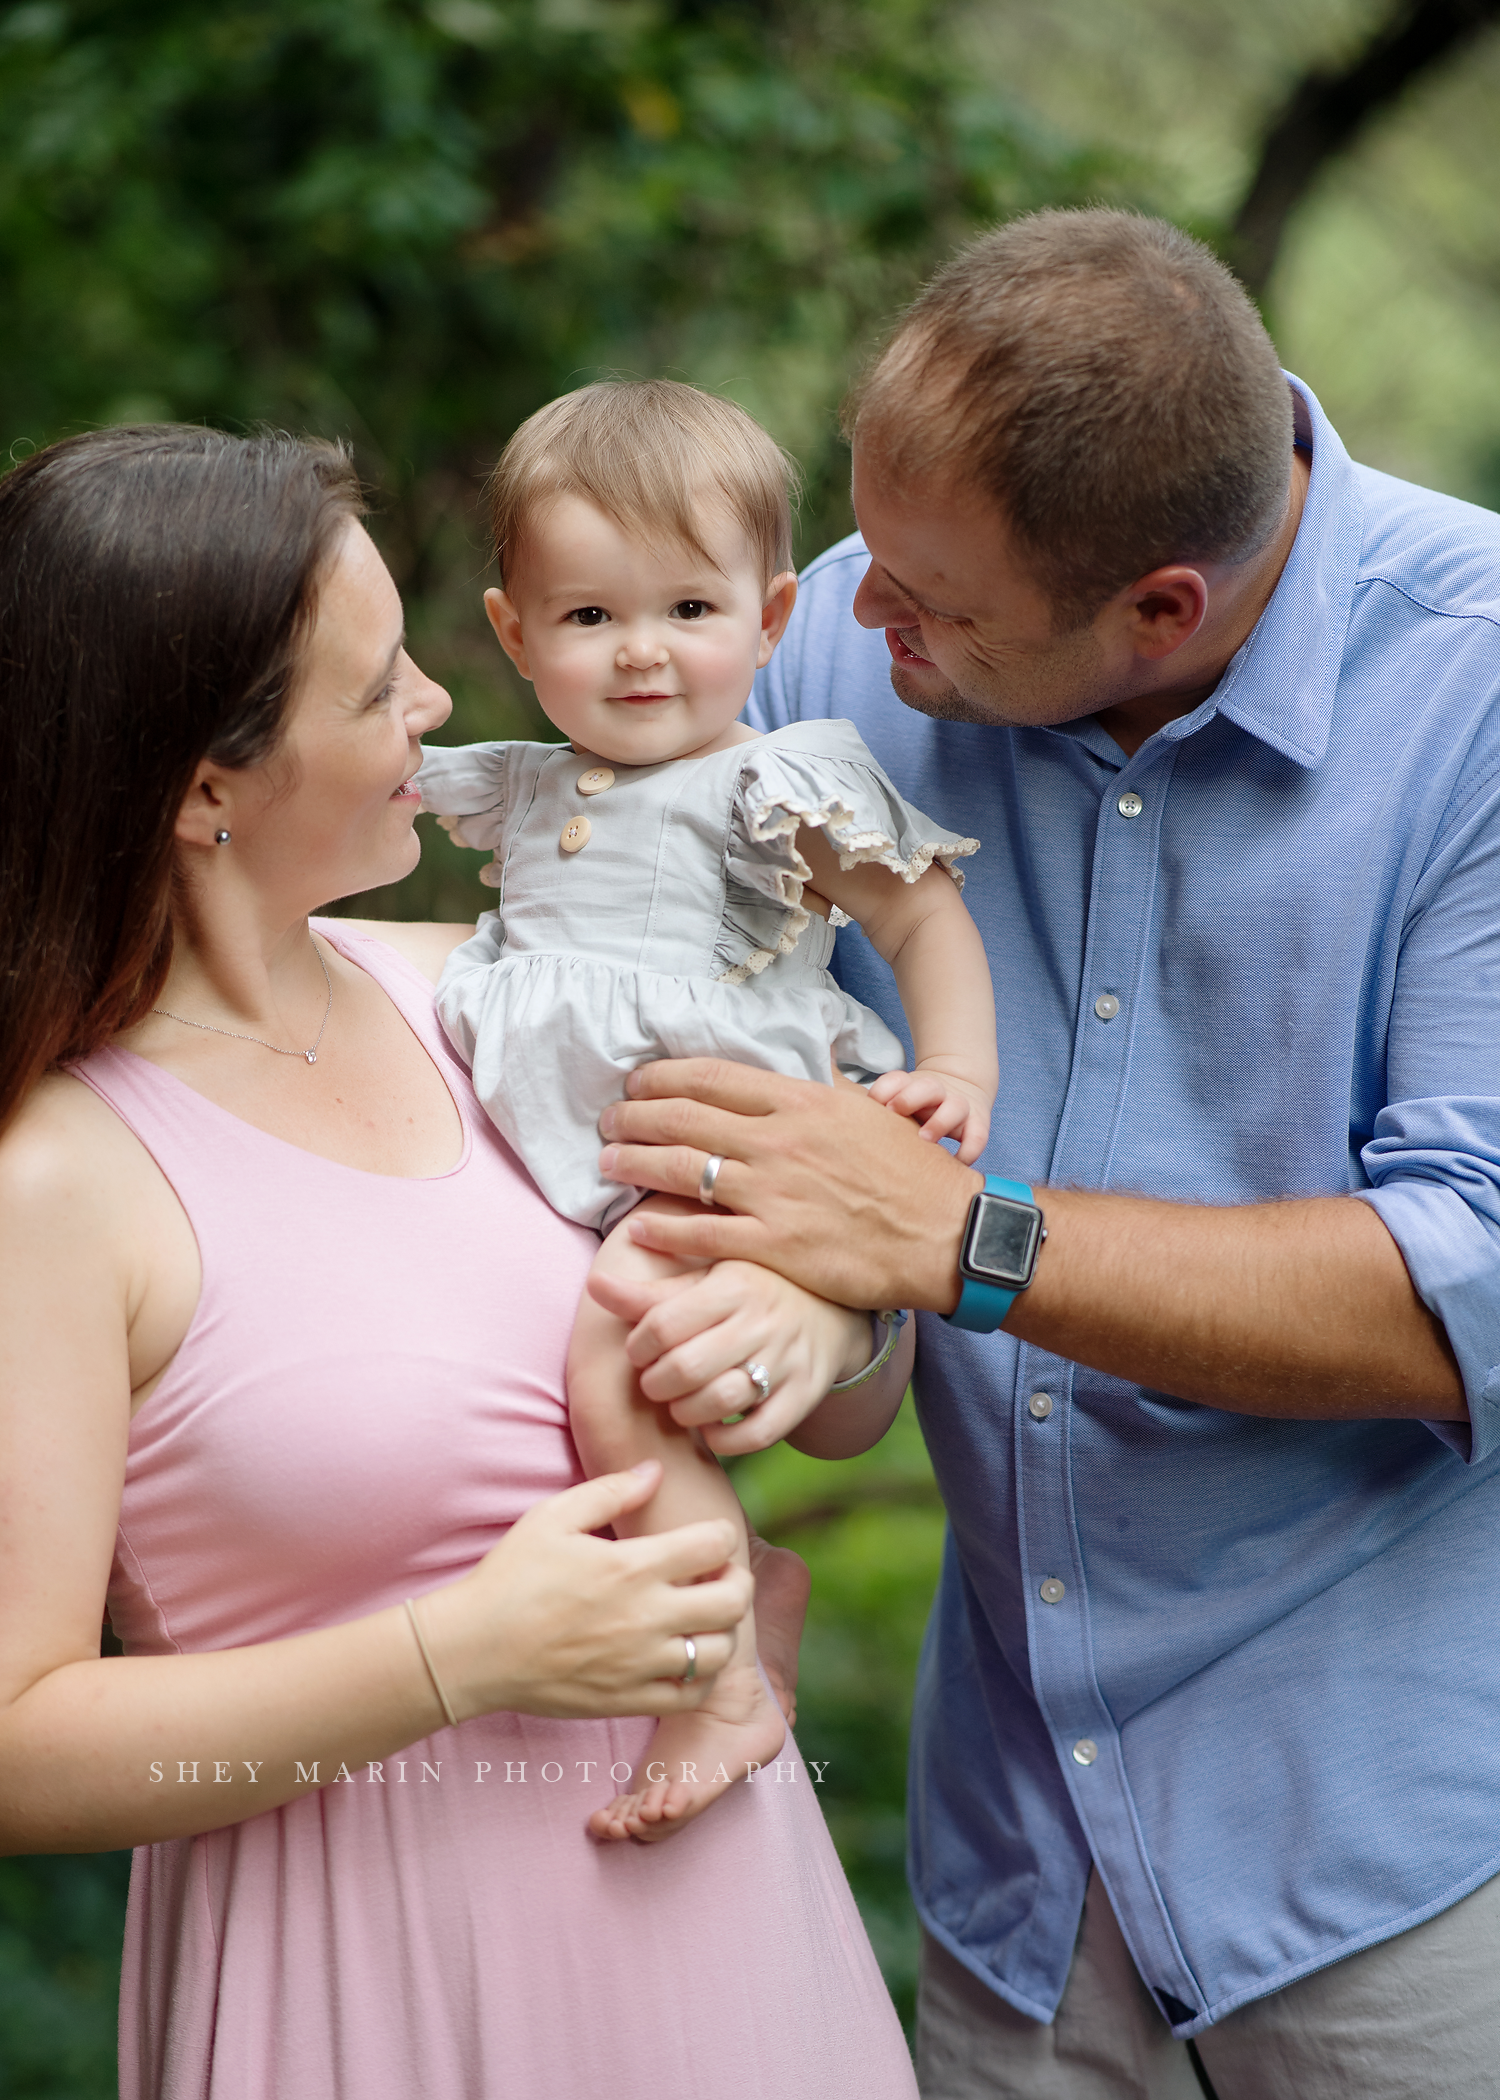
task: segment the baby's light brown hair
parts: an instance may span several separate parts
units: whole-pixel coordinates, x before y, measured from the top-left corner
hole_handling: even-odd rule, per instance
[[[718,498],[745,535],[764,584],[793,567],[791,506],[797,483],[796,462],[738,405],[677,381],[599,381],[556,399],[527,419],[513,434],[486,484],[494,546],[503,584],[509,584],[523,558],[528,527],[555,498],[569,493],[587,500],[621,527],[653,541],[670,541],[711,562],[699,518],[705,499]]]

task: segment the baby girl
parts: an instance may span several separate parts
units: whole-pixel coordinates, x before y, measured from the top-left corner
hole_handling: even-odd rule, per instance
[[[678,383],[604,383],[564,396],[521,425],[495,469],[489,491],[502,586],[484,597],[494,633],[567,743],[512,742],[427,752],[417,785],[459,841],[494,853],[481,878],[497,891],[497,908],[448,962],[437,996],[444,1027],[472,1066],[478,1097],[558,1212],[605,1235],[595,1275],[660,1278],[664,1259],[635,1245],[621,1222],[641,1197],[600,1177],[598,1119],[634,1067],[652,1059],[712,1055],[832,1084],[834,1066],[971,1160],[982,1150],[998,1081],[991,979],[952,864],[978,849],[906,804],[849,723],[818,721],[760,736],[738,722],[757,668],[769,661],[794,603],[788,461],[765,432],[734,405]],[[659,1457],[663,1483],[634,1528],[650,1532],[727,1514],[748,1557],[746,1524],[727,1478],[701,1440],[643,1398],[621,1344],[621,1321],[586,1295],[570,1343],[567,1382],[572,1434],[590,1475]],[[785,1722],[758,1671],[753,1614],[704,1707],[660,1722],[645,1771],[667,1775],[623,1795],[590,1819],[599,1838],[664,1836],[781,1747]],[[844,994],[827,972],[835,927],[853,920],[891,966],[914,1039],[914,1070],[884,1022]],[[746,1361],[733,1407],[745,1412],[769,1396],[781,1365],[771,1342]]]

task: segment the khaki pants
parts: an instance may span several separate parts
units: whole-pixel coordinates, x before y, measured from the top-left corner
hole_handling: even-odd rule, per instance
[[[1432,1920],[1228,2015],[1189,2045],[1174,2039],[1137,1973],[1102,1885],[1091,1875],[1071,1970],[1053,2025],[1033,2023],[981,1984],[935,1940],[924,1934],[917,2028],[917,2074],[922,2100],[1204,2100],[1467,2100],[1495,2100],[1500,2093],[1500,1879],[1492,1881]]]

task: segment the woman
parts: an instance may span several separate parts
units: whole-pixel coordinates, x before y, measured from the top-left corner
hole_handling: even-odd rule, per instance
[[[36,454],[0,485],[0,722],[13,798],[0,850],[5,997],[0,1044],[0,1589],[0,1851],[137,1847],[122,1986],[122,2094],[229,2100],[577,2095],[911,2095],[901,2036],[792,1746],[772,1783],[741,1787],[669,1848],[592,1848],[582,1826],[609,1774],[640,1755],[651,1719],[697,1701],[749,1599],[718,1523],[618,1544],[591,1535],[650,1496],[654,1475],[577,1482],[561,1389],[567,1331],[594,1241],[552,1215],[486,1123],[432,1020],[429,982],[461,928],[388,929],[403,952],[307,914],[322,901],[396,879],[417,859],[410,778],[448,700],[404,654],[399,599],[357,517],[357,490],[338,455],[286,441],[155,429],[96,433]],[[773,1335],[789,1373],[825,1387],[867,1360],[869,1324],[738,1265],[680,1293],[703,1304],[649,1374],[662,1394],[742,1393],[747,1333]],[[884,1426],[905,1371],[899,1360],[838,1425]],[[105,1598],[126,1659],[97,1657]]]

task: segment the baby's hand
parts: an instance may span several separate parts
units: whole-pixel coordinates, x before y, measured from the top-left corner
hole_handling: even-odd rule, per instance
[[[923,1136],[934,1143],[947,1136],[959,1138],[958,1159],[968,1165],[980,1156],[987,1141],[992,1098],[988,1090],[973,1081],[929,1064],[919,1064],[914,1071],[894,1071],[879,1076],[868,1089],[871,1098],[920,1123]]]

